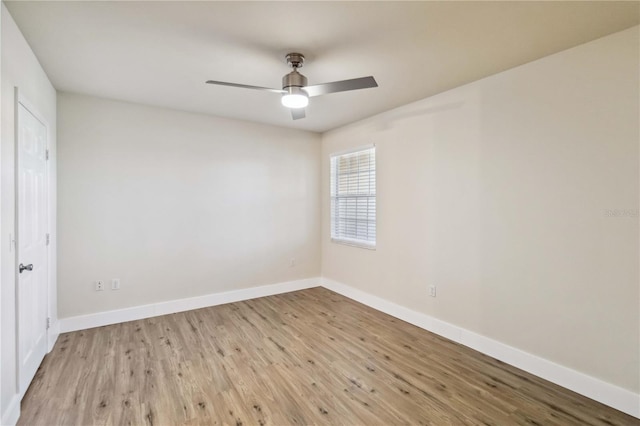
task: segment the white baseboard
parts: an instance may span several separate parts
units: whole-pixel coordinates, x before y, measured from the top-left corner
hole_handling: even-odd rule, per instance
[[[17,422],[20,416],[20,397],[16,394],[12,398],[10,403],[2,414],[0,424],[3,426],[14,426]]]
[[[121,309],[59,319],[57,323],[61,333],[97,327],[158,316],[229,303],[305,289],[320,286],[321,278],[304,279],[225,292],[187,298]]]
[[[330,279],[322,278],[322,286],[328,289],[380,311],[461,344],[580,394],[635,417],[640,418],[640,395],[585,374],[571,369],[489,338],[422,313],[418,312]]]

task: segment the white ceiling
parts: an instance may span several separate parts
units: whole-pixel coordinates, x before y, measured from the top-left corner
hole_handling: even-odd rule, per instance
[[[639,2],[515,2],[111,2],[21,2],[6,2],[7,6],[56,88],[60,90],[321,132],[408,103],[638,24],[640,15]],[[282,76],[289,71],[283,56],[290,51],[299,51],[308,58],[302,71],[313,84],[372,75],[378,80],[379,88],[333,94],[312,99],[305,119],[292,121],[288,110],[280,105],[279,94],[204,84],[209,79],[280,88]]]

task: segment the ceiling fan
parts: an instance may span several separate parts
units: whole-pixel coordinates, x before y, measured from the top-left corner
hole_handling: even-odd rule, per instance
[[[304,108],[310,103],[308,98],[326,94],[369,88],[377,87],[378,85],[373,76],[371,76],[314,85],[307,85],[307,78],[298,72],[298,69],[302,67],[304,62],[304,56],[299,53],[290,53],[286,55],[286,61],[293,69],[293,71],[285,75],[282,80],[282,89],[276,89],[249,85],[209,80],[205,83],[211,84],[267,91],[282,94],[282,105],[291,109],[293,119],[296,120],[306,117]]]

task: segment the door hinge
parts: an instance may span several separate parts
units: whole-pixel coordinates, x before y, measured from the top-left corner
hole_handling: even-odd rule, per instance
[[[49,245],[50,243],[50,235],[48,232],[46,235],[46,245]]]
[[[48,148],[45,152],[45,159],[48,160],[49,160],[49,152]]]
[[[46,322],[46,328],[47,330],[50,329],[51,323],[51,318],[49,317],[47,317]]]

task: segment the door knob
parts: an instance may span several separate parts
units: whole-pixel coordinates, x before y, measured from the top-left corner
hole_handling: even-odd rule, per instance
[[[20,264],[19,267],[19,273],[22,273],[24,270],[31,271],[33,270],[33,264],[30,264],[25,266],[22,264]]]

